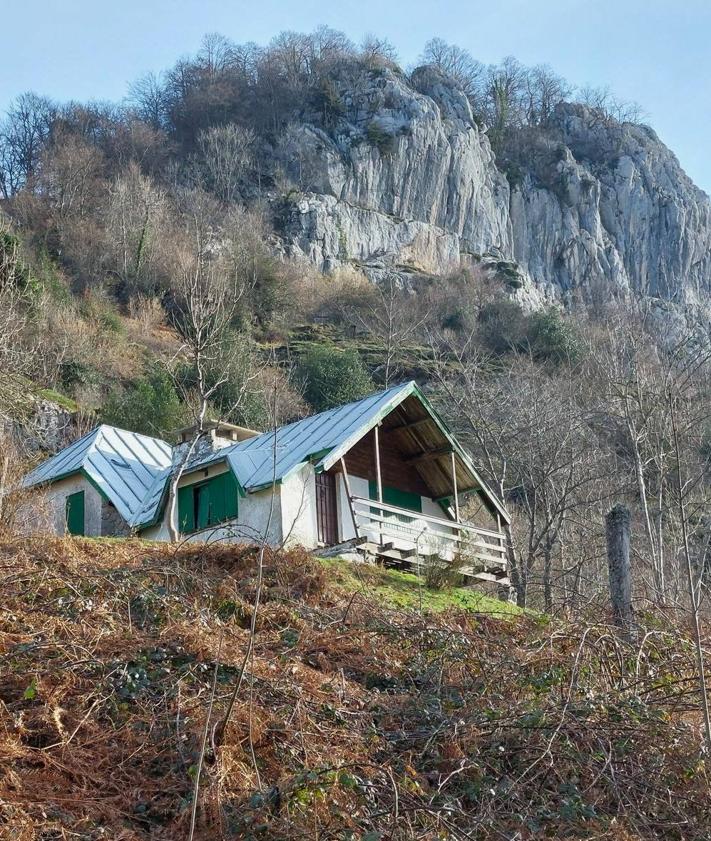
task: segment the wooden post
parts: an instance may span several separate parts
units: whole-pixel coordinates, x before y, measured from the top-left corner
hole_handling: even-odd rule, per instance
[[[453,485],[453,494],[455,513],[455,518],[458,524],[460,520],[460,515],[458,495],[458,489],[456,473],[456,459],[454,451],[453,449],[451,452],[451,465]]]
[[[629,509],[625,505],[618,504],[610,510],[606,516],[606,532],[610,596],[614,620],[627,636],[632,628],[633,620],[630,563],[630,529],[631,517]]]
[[[343,475],[345,488],[355,533],[356,540],[359,537],[357,521],[351,491],[349,478],[344,457],[340,457],[340,463]]]
[[[378,502],[383,503],[383,494],[381,468],[379,442],[379,425],[374,426],[374,443],[375,455],[376,477]],[[384,541],[383,538],[382,521],[379,521],[379,535],[380,545],[382,546]],[[383,517],[384,513],[381,508],[379,511],[379,516]]]

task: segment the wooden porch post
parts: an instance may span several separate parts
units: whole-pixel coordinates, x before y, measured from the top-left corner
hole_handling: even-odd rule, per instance
[[[458,524],[460,520],[460,515],[458,495],[458,489],[456,473],[456,460],[454,450],[451,450],[451,464],[453,484],[453,493],[455,513],[455,518]]]
[[[345,458],[341,457],[340,461],[349,508],[351,515],[356,539],[359,537],[357,520],[354,508],[353,499],[351,492],[349,477],[346,466]]]
[[[383,494],[381,468],[379,442],[379,426],[377,423],[374,429],[374,443],[375,455],[376,477],[378,502],[383,503]],[[380,522],[380,527],[379,534],[381,547],[383,544],[382,522]],[[384,513],[381,508],[378,516],[383,517]]]

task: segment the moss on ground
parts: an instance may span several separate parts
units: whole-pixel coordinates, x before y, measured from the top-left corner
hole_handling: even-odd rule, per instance
[[[399,609],[407,609],[425,612],[439,613],[447,609],[462,609],[475,613],[506,616],[522,615],[523,611],[517,606],[490,596],[470,587],[453,587],[441,590],[428,589],[421,578],[415,574],[368,564],[353,563],[341,558],[320,560],[330,571],[330,583],[350,592],[363,592],[384,606]]]
[[[53,402],[70,412],[74,412],[78,411],[78,405],[74,400],[59,392],[53,389],[47,388],[42,388],[37,390],[37,395],[39,398]]]

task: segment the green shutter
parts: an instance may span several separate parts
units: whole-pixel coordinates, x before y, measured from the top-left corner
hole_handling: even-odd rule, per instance
[[[205,481],[180,488],[178,501],[180,530],[185,533],[206,528],[237,517],[238,511],[238,487],[232,472],[228,471]]]
[[[85,535],[85,495],[83,490],[70,495],[66,499],[66,525],[68,533],[72,535]]]
[[[196,516],[196,522],[195,526],[198,530],[203,529],[215,521],[211,519],[212,500],[211,483],[202,483],[194,487],[194,508]]]
[[[222,520],[235,519],[238,515],[238,487],[234,475],[230,470],[218,477],[222,483]]]
[[[420,495],[413,493],[386,486],[383,486],[383,502],[387,504],[402,508],[419,513],[422,513],[422,499]],[[378,496],[377,491],[377,483],[374,481],[369,481],[369,494],[371,499],[377,500]]]
[[[180,532],[184,533],[188,533],[195,530],[194,501],[193,494],[193,487],[189,485],[178,488],[178,515]]]

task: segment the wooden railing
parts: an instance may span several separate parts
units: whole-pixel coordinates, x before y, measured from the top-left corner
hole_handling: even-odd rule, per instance
[[[494,568],[498,570],[505,569],[507,560],[505,535],[498,531],[484,529],[469,523],[423,514],[361,497],[352,497],[353,512],[358,536],[364,537],[380,546],[391,544],[393,549],[410,553],[408,560],[414,563],[425,557],[438,556],[447,561],[459,555],[465,557],[470,563],[462,571],[466,574],[474,574],[474,570]]]

